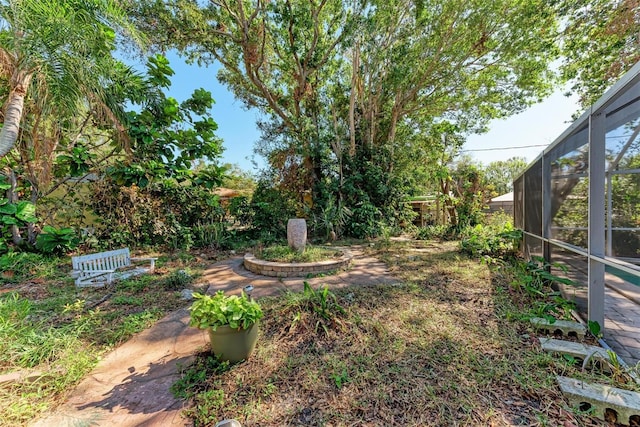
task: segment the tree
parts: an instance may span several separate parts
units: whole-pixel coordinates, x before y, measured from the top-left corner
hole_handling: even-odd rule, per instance
[[[101,79],[113,65],[112,53],[116,43],[115,29],[135,37],[137,33],[129,23],[117,0],[2,0],[0,4],[0,77],[6,86],[6,99],[4,113],[4,123],[0,133],[0,158],[4,157],[16,145],[23,116],[24,101],[27,94],[33,92],[33,98],[44,112],[55,108],[70,112],[80,108],[82,103],[103,101]]]
[[[563,63],[561,69],[563,78],[572,83],[571,91],[579,95],[582,108],[587,108],[592,104],[616,81],[640,59],[640,50],[637,46],[640,42],[640,1],[636,0],[558,0],[555,1],[558,13],[565,24],[562,33],[562,45]]]
[[[368,152],[386,191],[370,186],[351,201],[356,204],[371,203],[377,209],[394,204],[386,197],[401,198],[406,175],[431,154],[411,156],[417,144],[427,152],[441,149],[438,139],[423,137],[442,124],[451,125],[453,135],[481,130],[490,119],[516,113],[549,93],[554,78],[547,66],[558,54],[555,44],[556,16],[546,1],[481,0],[381,1],[348,2],[328,0],[306,2],[217,0],[200,9],[196,1],[176,0],[160,4],[149,0],[136,17],[138,24],[160,35],[159,44],[177,48],[199,62],[219,61],[224,67],[218,76],[246,106],[258,108],[264,115],[262,152],[277,170],[278,184],[284,183],[312,209],[323,205],[329,197],[342,201],[348,173],[358,174],[357,159],[346,159]],[[301,195],[313,193],[309,201]]]
[[[198,160],[215,161],[222,152],[222,140],[214,134],[219,126],[208,113],[214,102],[211,93],[201,88],[194,91],[190,98],[180,103],[175,98],[167,96],[165,92],[171,85],[169,77],[175,74],[167,59],[160,54],[149,58],[147,65],[147,74],[140,81],[132,80],[128,89],[119,94],[110,91],[112,98],[122,105],[130,103],[135,104],[138,110],[127,112],[125,122],[127,134],[130,139],[130,155],[110,167],[107,172],[119,185],[144,187],[156,179],[174,179],[178,181],[193,180],[199,185],[212,187],[220,183],[222,171],[213,164],[193,171]],[[111,90],[121,89],[121,85],[115,84]]]
[[[484,169],[484,174],[487,182],[498,195],[507,193],[513,190],[513,181],[521,174],[525,171],[528,164],[525,158],[521,157],[513,157],[504,161],[494,161],[488,164]]]

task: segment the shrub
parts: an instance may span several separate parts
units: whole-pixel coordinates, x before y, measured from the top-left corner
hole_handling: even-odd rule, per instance
[[[194,244],[192,224],[208,224],[222,221],[225,211],[220,205],[218,198],[211,190],[204,187],[181,185],[169,180],[153,184],[144,188],[119,186],[112,181],[106,180],[95,187],[92,201],[94,210],[100,217],[100,223],[97,230],[97,237],[102,241],[107,241],[109,246],[117,245],[138,247],[148,245],[164,245],[177,249],[187,248]]]
[[[376,237],[382,232],[382,213],[373,204],[366,202],[356,207],[352,208],[352,214],[348,219],[346,225],[346,233],[350,236],[361,239],[364,238]]]
[[[286,228],[288,219],[296,217],[295,203],[293,197],[285,191],[281,191],[271,186],[265,181],[260,181],[253,195],[250,206],[253,213],[252,223],[251,225],[252,229],[260,233],[268,232],[273,234],[277,237],[286,237]]]
[[[522,238],[522,232],[514,228],[511,222],[509,221],[500,224],[493,224],[487,225],[477,224],[476,226],[464,228],[461,233],[460,250],[474,256],[479,256],[488,255],[494,257],[507,257],[515,255],[519,247],[519,243]]]
[[[248,198],[244,196],[240,196],[232,198],[229,202],[228,210],[230,214],[238,225],[246,226],[251,224],[253,216],[250,203]]]
[[[77,248],[80,241],[75,232],[72,228],[63,228],[59,229],[49,226],[43,226],[43,233],[39,234],[36,239],[36,248],[42,253],[46,255],[63,255]]]
[[[450,227],[447,225],[428,225],[423,227],[419,227],[416,233],[416,238],[422,240],[439,239],[443,239],[450,234]]]
[[[236,234],[228,228],[228,224],[224,222],[212,222],[205,224],[198,224],[192,228],[194,246],[199,248],[206,247],[223,250],[224,249],[230,249]]]
[[[164,278],[161,283],[164,289],[178,291],[189,287],[193,282],[193,277],[184,270],[176,270]]]

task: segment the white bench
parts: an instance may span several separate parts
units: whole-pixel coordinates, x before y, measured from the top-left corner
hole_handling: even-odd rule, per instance
[[[72,257],[72,264],[73,270],[71,274],[75,279],[75,283],[77,287],[96,286],[102,286],[106,284],[110,284],[115,278],[120,279],[143,273],[154,271],[156,258],[136,258],[130,256],[130,252],[128,248],[121,249],[91,254]],[[151,265],[147,268],[139,267],[134,269],[131,261],[149,261]],[[120,269],[129,269],[128,271],[116,272]]]

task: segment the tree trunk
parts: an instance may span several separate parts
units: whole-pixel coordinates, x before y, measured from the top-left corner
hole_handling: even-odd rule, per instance
[[[357,41],[353,50],[352,69],[351,88],[349,104],[349,119],[350,141],[349,155],[353,157],[356,152],[355,118],[355,112],[356,94],[358,82],[359,64],[359,44]]]
[[[18,203],[17,188],[17,180],[13,169],[9,169],[8,176],[10,187],[7,191],[7,196],[9,203]],[[15,225],[11,225],[11,231],[13,243],[16,245],[20,245],[23,241],[20,231],[17,225],[13,224]]]
[[[0,158],[6,156],[15,145],[17,141],[23,112],[24,102],[28,87],[30,83],[32,75],[18,70],[17,74],[12,79],[12,87],[9,95],[5,112],[5,118],[3,126],[0,132]]]

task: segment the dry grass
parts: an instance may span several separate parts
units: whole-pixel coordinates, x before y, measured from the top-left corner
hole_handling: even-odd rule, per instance
[[[392,243],[371,251],[389,264],[405,284],[394,286],[351,287],[336,291],[337,301],[346,310],[343,315],[333,308],[328,321],[290,295],[262,300],[265,315],[258,347],[250,361],[211,373],[205,383],[195,381],[189,392],[191,407],[187,412],[198,425],[206,425],[225,418],[236,418],[245,426],[320,425],[327,426],[434,425],[504,426],[508,425],[589,426],[606,424],[568,409],[554,384],[555,374],[584,375],[564,361],[542,353],[532,330],[523,322],[503,321],[507,313],[524,309],[522,297],[515,306],[509,287],[510,276],[457,253],[453,243]],[[209,355],[203,353],[185,377],[214,364]]]

